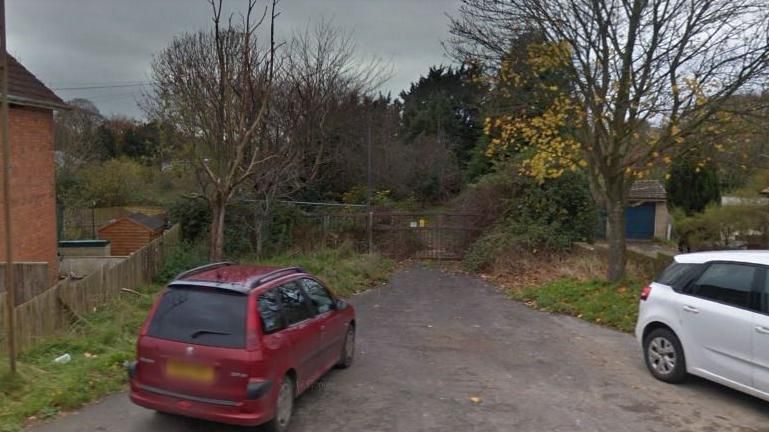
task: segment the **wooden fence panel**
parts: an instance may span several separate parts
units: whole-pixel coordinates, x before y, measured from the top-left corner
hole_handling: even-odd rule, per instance
[[[36,296],[50,288],[49,284],[48,263],[26,262],[16,262],[14,265],[14,280],[17,306],[30,300]],[[5,275],[6,263],[0,263],[0,293],[5,292]]]
[[[162,267],[164,261],[179,241],[179,226],[175,225],[162,236],[116,265],[108,268],[102,268],[80,280],[63,280],[53,287],[33,297],[16,308],[16,331],[18,347],[22,350],[32,347],[37,341],[54,335],[66,328],[76,319],[117,298],[120,294],[122,288],[135,288],[151,281]],[[3,316],[5,305],[5,293],[0,295],[0,339],[4,339]],[[3,345],[0,350],[5,350]]]

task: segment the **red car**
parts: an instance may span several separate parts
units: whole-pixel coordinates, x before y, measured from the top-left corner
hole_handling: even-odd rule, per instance
[[[333,295],[320,280],[299,268],[279,268],[248,266],[229,263],[216,263],[186,271],[171,282],[155,304],[142,328],[137,344],[137,360],[128,366],[132,401],[141,406],[163,412],[244,426],[266,424],[270,430],[285,431],[292,415],[294,399],[334,366],[349,367],[354,359],[355,315],[353,307]]]

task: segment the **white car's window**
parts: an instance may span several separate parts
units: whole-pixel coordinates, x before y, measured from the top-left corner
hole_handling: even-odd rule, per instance
[[[692,287],[691,294],[708,299],[739,307],[747,308],[751,308],[751,292],[753,283],[757,268],[752,266],[727,263],[716,263],[710,265],[697,280]]]
[[[691,273],[701,266],[700,264],[680,263],[674,262],[667,267],[657,278],[655,282],[677,288],[681,285],[684,285],[692,278]]]

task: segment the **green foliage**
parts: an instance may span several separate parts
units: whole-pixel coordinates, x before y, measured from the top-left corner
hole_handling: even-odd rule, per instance
[[[745,245],[766,248],[769,235],[769,213],[764,205],[735,205],[725,206],[709,205],[704,212],[688,216],[681,210],[673,210],[674,229],[680,239],[679,243],[686,249],[695,250],[722,249]]]
[[[169,215],[172,222],[180,224],[181,230],[181,236],[184,241],[192,243],[199,242],[206,238],[211,221],[211,212],[208,203],[203,199],[179,198],[169,207]]]
[[[472,244],[464,259],[464,265],[467,270],[474,272],[483,270],[504,252],[520,249],[535,253],[542,250],[556,252],[565,250],[569,248],[573,239],[569,234],[554,224],[524,223],[511,219],[506,219],[493,227]]]
[[[18,361],[19,373],[16,377],[0,376],[0,431],[18,431],[27,418],[33,416],[41,419],[54,416],[60,411],[71,410],[105,395],[122,389],[125,385],[126,375],[123,363],[135,356],[135,337],[153,301],[159,286],[149,286],[139,290],[140,295],[125,293],[111,304],[97,309],[72,326],[65,336],[49,340],[22,354]],[[52,359],[69,352],[73,360],[66,364],[55,364]],[[4,372],[7,366],[0,360],[0,370]]]
[[[346,204],[355,204],[359,205],[363,204],[367,204],[368,198],[368,187],[363,185],[358,185],[353,187],[348,191],[342,194],[342,201]],[[388,207],[394,204],[390,190],[378,189],[380,190],[374,190],[371,197],[372,205],[379,207]]]
[[[152,172],[146,167],[132,160],[125,158],[108,160],[102,164],[83,168],[81,176],[82,180],[79,198],[80,202],[89,203],[94,202],[96,206],[101,207],[119,206],[139,203],[143,201],[147,189],[152,179]]]
[[[527,288],[521,291],[511,292],[511,296],[515,299],[527,302],[532,306],[545,311],[568,314],[592,322],[612,327],[627,332],[632,332],[637,318],[638,302],[638,290],[641,284],[635,281],[622,281],[618,283],[612,283],[598,280],[586,281],[581,281],[573,279],[563,279],[540,286]]]
[[[483,176],[491,172],[492,168],[492,162],[486,153],[489,143],[489,139],[487,135],[483,135],[478,141],[471,154],[470,159],[465,169],[464,175],[466,183],[471,183],[475,182]]]
[[[560,177],[539,183],[527,176],[507,175],[500,173],[487,176],[485,181],[480,183],[486,189],[497,190],[498,199],[494,199],[493,192],[478,193],[478,186],[468,192],[478,198],[476,210],[482,215],[498,210],[484,207],[487,203],[498,208],[500,199],[505,201],[502,217],[470,247],[465,259],[465,264],[469,271],[478,271],[483,269],[504,252],[519,249],[530,251],[548,251],[553,252],[565,250],[575,241],[591,240],[596,222],[596,209],[585,178],[577,173],[567,172]]]
[[[186,241],[182,241],[166,259],[162,268],[154,278],[155,282],[160,283],[164,283],[171,280],[180,273],[189,269],[205,264],[207,261],[207,254],[203,243],[193,243]]]
[[[420,77],[419,81],[411,85],[409,90],[401,93],[403,104],[401,130],[404,137],[410,141],[421,135],[441,136],[449,142],[460,166],[464,167],[468,162],[475,143],[482,134],[482,124],[479,113],[479,107],[484,90],[473,78],[476,71],[471,67],[463,66],[458,68],[438,66],[430,68],[426,76]]]
[[[336,294],[343,297],[347,297],[370,288],[385,281],[393,269],[393,262],[378,255],[358,254],[350,247],[341,247],[336,249],[323,249],[303,254],[286,253],[265,260],[247,259],[242,260],[249,263],[285,266],[299,266],[323,279]]]
[[[693,151],[674,159],[666,185],[670,206],[681,209],[687,214],[702,212],[710,203],[719,203],[721,195],[716,167],[711,163],[703,163]]]

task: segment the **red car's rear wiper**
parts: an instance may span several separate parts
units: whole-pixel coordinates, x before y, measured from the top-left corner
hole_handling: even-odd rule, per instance
[[[190,338],[194,339],[201,335],[205,334],[224,335],[231,335],[231,333],[222,331],[212,330],[201,329],[194,332],[190,335]]]

